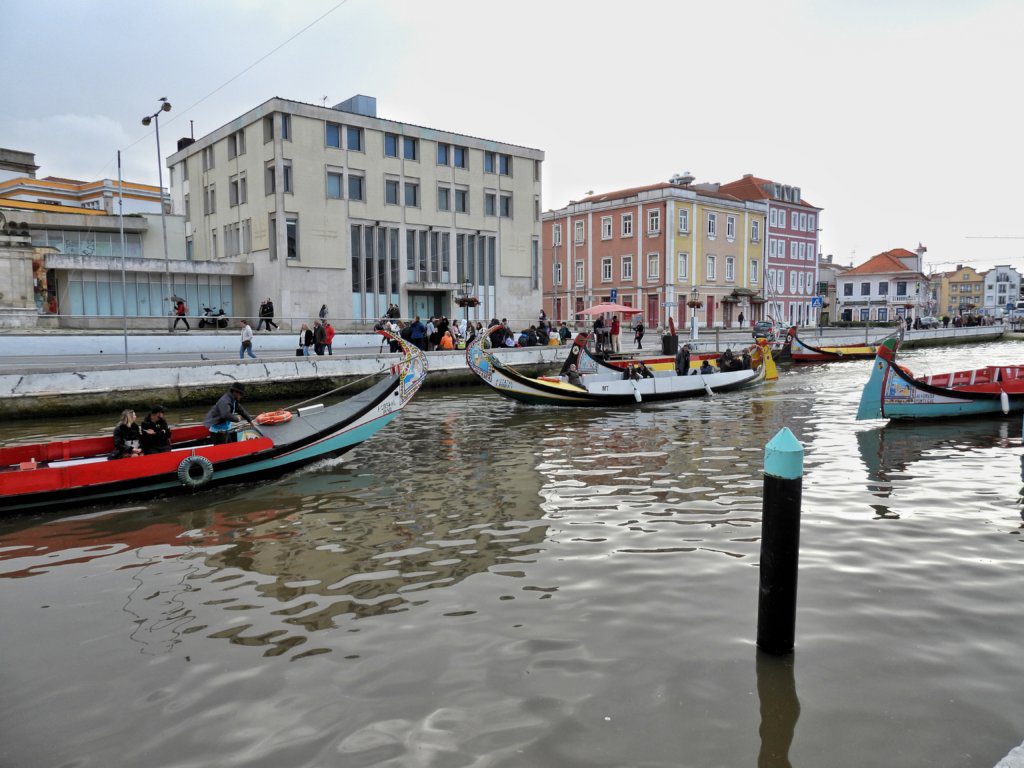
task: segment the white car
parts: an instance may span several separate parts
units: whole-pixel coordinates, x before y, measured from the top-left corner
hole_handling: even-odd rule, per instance
[[[927,329],[935,329],[941,327],[941,321],[937,318],[930,316],[920,317],[921,327]]]

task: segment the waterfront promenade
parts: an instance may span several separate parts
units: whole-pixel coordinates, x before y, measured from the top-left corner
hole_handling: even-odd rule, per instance
[[[124,338],[116,334],[79,333],[55,336],[51,333],[0,335],[0,414],[9,417],[55,416],[84,411],[119,411],[127,401],[138,404],[160,401],[169,406],[211,402],[232,381],[253,385],[254,399],[315,395],[343,385],[357,386],[396,361],[398,355],[388,353],[375,333],[338,335],[335,339],[334,355],[296,357],[294,334],[265,334],[255,337],[256,359],[239,359],[237,338],[226,334],[136,334],[128,336],[128,364],[124,363]],[[430,371],[427,388],[477,383],[461,350],[428,352]],[[529,375],[549,372],[564,360],[567,346],[521,348],[497,351],[502,360]],[[908,347],[989,341],[1002,336],[1002,326],[908,332],[904,344]],[[691,346],[700,352],[745,346],[752,341],[748,330],[706,331]],[[849,343],[878,338],[880,329],[823,329],[819,335],[812,329],[800,337],[812,343]],[[662,340],[656,335],[645,337],[644,354],[660,354]],[[623,351],[637,351],[631,339],[623,339]]]

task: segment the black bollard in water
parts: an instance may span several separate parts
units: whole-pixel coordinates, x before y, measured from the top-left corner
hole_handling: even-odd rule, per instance
[[[766,446],[760,560],[760,583],[758,609],[757,646],[765,652],[776,655],[790,654],[794,648],[799,550],[799,540],[803,463],[803,448],[788,428],[783,428]]]

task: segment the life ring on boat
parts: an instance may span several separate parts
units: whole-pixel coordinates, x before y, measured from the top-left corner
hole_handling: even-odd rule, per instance
[[[278,411],[267,412],[259,414],[253,421],[259,425],[269,425],[285,423],[291,420],[293,415],[290,411],[284,410],[276,410]]]
[[[192,488],[197,488],[206,484],[214,476],[214,468],[212,462],[205,457],[197,455],[185,457],[179,465],[177,471],[178,479],[182,484]]]

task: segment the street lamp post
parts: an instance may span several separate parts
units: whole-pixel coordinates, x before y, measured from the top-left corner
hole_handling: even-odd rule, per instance
[[[698,340],[698,330],[696,316],[696,311],[698,307],[702,306],[700,299],[700,295],[697,286],[694,286],[690,293],[690,299],[686,305],[691,308],[691,330],[690,337],[692,341]]]
[[[469,303],[467,298],[469,298],[472,285],[467,277],[461,284],[463,298],[467,300],[464,302],[465,318],[468,326]]]
[[[160,209],[164,253],[165,259],[165,275],[167,282],[167,301],[171,302],[171,285],[169,267],[169,256],[164,202],[163,195],[162,166],[162,156],[160,148],[159,123],[159,116],[161,112],[169,112],[172,108],[170,102],[164,97],[160,97],[161,106],[154,114],[143,117],[141,122],[145,126],[149,126],[151,122],[155,125],[156,144],[158,159],[158,170]]]

